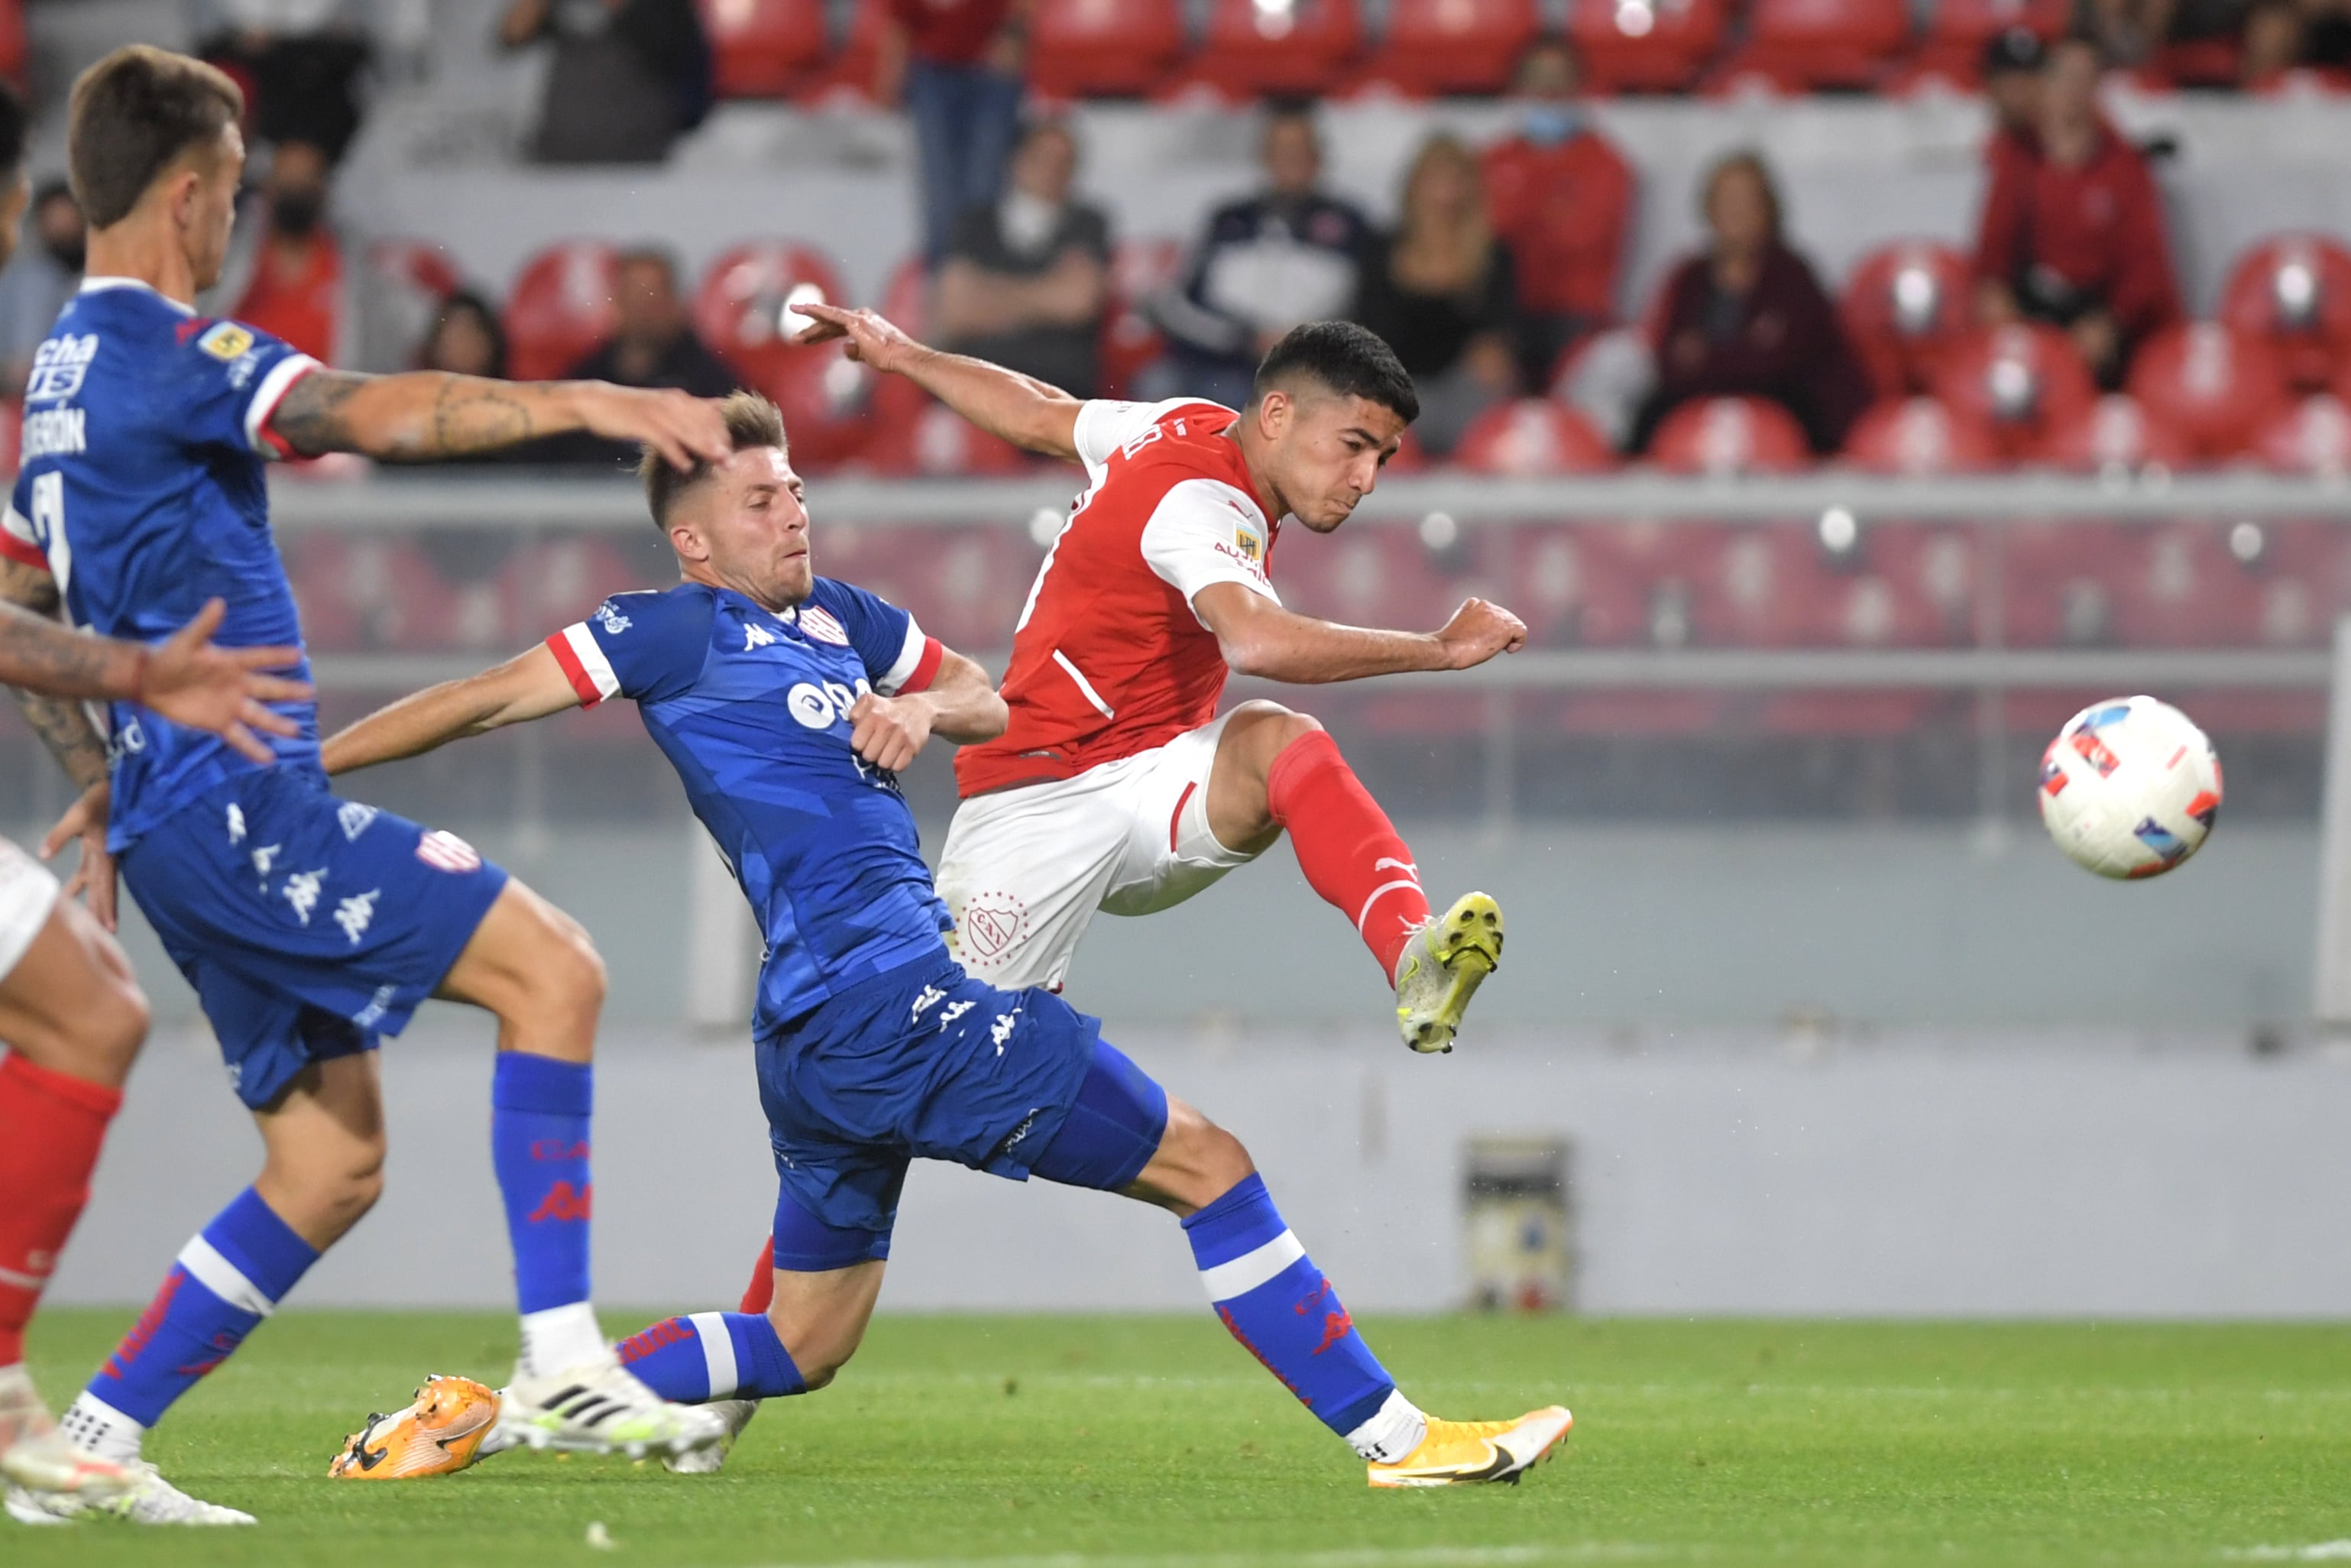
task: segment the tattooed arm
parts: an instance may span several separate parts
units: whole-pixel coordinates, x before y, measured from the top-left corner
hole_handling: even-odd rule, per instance
[[[105,780],[108,773],[107,747],[77,696],[19,689],[15,694],[28,723],[78,789]],[[53,621],[60,601],[49,572],[14,559],[0,559],[0,600],[47,622],[59,637],[74,636]]]
[[[321,369],[303,375],[287,390],[269,418],[270,428],[295,452],[305,456],[350,451],[390,461],[421,462],[461,457],[511,446],[536,437],[580,431],[609,439],[644,443],[683,470],[701,461],[722,461],[732,448],[715,402],[675,391],[630,389],[598,382],[510,382],[430,371],[379,376]]]

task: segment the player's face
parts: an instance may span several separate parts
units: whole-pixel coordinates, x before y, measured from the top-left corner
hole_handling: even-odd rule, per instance
[[[1334,530],[1374,486],[1381,468],[1397,451],[1406,423],[1386,406],[1359,397],[1310,392],[1299,397],[1273,391],[1260,406],[1260,419],[1275,426],[1266,431],[1269,476],[1279,493],[1278,502],[1309,529],[1323,534]]]
[[[697,536],[714,578],[775,611],[805,600],[813,584],[804,482],[791,467],[786,453],[773,447],[737,451],[688,500],[692,505],[685,529]]]
[[[235,202],[242,179],[246,153],[241,132],[234,122],[224,128],[220,143],[209,155],[197,159],[193,166],[197,177],[183,219],[187,256],[199,291],[218,283],[226,257],[235,215]]]

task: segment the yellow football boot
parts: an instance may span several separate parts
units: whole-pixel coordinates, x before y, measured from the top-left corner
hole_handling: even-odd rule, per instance
[[[1417,1053],[1448,1052],[1470,1000],[1486,977],[1498,967],[1504,939],[1504,924],[1497,901],[1480,891],[1464,894],[1447,913],[1413,934],[1398,963],[1395,980],[1397,1000],[1396,1014],[1404,1043]]]
[[[1412,1452],[1395,1463],[1372,1462],[1367,1465],[1369,1484],[1374,1488],[1419,1488],[1494,1482],[1517,1484],[1525,1471],[1551,1455],[1571,1428],[1573,1417],[1566,1408],[1555,1406],[1531,1412],[1513,1421],[1453,1422],[1428,1416],[1426,1437]]]
[[[413,1405],[396,1413],[371,1415],[363,1429],[350,1437],[329,1469],[330,1478],[381,1480],[419,1479],[448,1474],[469,1467],[497,1421],[501,1395],[480,1383],[460,1376],[433,1375],[417,1390]]]

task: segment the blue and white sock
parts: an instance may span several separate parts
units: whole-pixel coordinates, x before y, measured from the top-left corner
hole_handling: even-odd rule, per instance
[[[227,1359],[320,1256],[248,1187],[183,1249],[156,1295],[62,1420],[70,1438],[100,1456],[120,1460],[137,1458],[141,1437],[183,1394]]]
[[[550,1375],[601,1359],[606,1350],[590,1302],[590,1248],[592,1199],[590,1128],[593,1095],[592,1066],[508,1051],[498,1055],[493,1076],[492,1152],[513,1252],[518,1307],[522,1314],[523,1367],[528,1374]]]
[[[1426,1416],[1405,1397],[1358,1333],[1339,1298],[1276,1210],[1259,1176],[1253,1175],[1183,1222],[1209,1298],[1228,1332],[1321,1419],[1370,1461],[1399,1459],[1418,1445],[1426,1430]]]
[[[806,1384],[768,1320],[763,1314],[710,1312],[664,1320],[622,1341],[616,1348],[622,1364],[663,1398],[674,1403],[697,1404],[729,1398],[761,1399],[803,1394]]]

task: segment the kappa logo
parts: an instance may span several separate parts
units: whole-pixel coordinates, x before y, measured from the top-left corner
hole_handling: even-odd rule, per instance
[[[991,1036],[998,1056],[1001,1057],[1004,1053],[1007,1043],[1016,1030],[1020,1010],[1016,1009],[1013,1012],[998,1016],[991,1030]]]
[[[804,632],[817,640],[841,646],[849,646],[850,639],[845,629],[836,618],[820,606],[810,605],[801,607],[799,623]]]
[[[381,888],[342,899],[339,904],[333,918],[354,947],[358,945],[371,923],[374,906],[381,894]]]
[[[776,644],[778,640],[775,633],[756,623],[747,623],[745,643],[743,651],[747,653],[764,647]]]
[[[1029,922],[1025,904],[1015,895],[999,892],[989,892],[975,895],[965,903],[959,932],[962,943],[977,963],[991,964],[999,960],[1028,937]]]
[[[358,802],[344,802],[340,807],[337,814],[339,825],[348,841],[355,841],[381,814],[378,808]]]
[[[589,1221],[592,1217],[592,1184],[575,1188],[569,1181],[556,1181],[540,1203],[528,1217],[528,1222],[535,1224],[549,1221]]]
[[[312,913],[319,900],[326,869],[320,868],[313,871],[289,874],[283,887],[283,894],[302,925],[307,927]]]
[[[961,999],[950,1004],[940,1015],[939,1025],[943,1030],[962,1017],[975,1009],[977,1003],[968,999]]]
[[[233,801],[226,807],[226,826],[229,841],[233,845],[243,841],[246,835],[246,821],[241,807]]]
[[[914,999],[910,1014],[910,1019],[918,1020],[925,1011],[945,999],[946,993],[937,988],[926,985]]]
[[[454,834],[439,830],[432,830],[424,832],[420,839],[415,852],[418,859],[434,869],[460,874],[478,870],[482,863],[481,856],[469,843]]]
[[[282,851],[282,844],[274,844],[256,848],[250,854],[251,862],[260,880],[260,889],[266,893],[267,878],[277,858]],[[241,818],[233,824],[233,832],[237,836],[242,836],[243,825]]]

